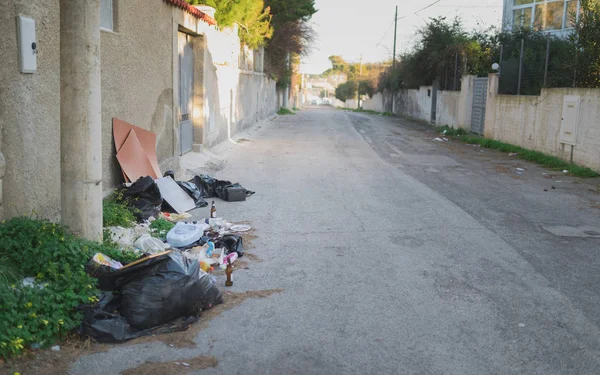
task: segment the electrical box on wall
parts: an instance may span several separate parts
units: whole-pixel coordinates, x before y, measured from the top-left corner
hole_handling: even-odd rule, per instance
[[[35,73],[37,68],[37,47],[35,25],[35,20],[18,15],[17,20],[18,45],[19,61],[19,68],[22,73]]]
[[[564,96],[562,117],[560,135],[560,142],[564,144],[575,146],[576,142],[578,123],[579,116],[580,98],[579,96]]]

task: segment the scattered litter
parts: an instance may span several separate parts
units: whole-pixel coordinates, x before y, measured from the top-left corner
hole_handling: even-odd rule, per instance
[[[120,262],[116,261],[105,255],[101,253],[97,253],[93,256],[92,261],[100,265],[107,266],[113,269],[117,270],[123,268],[123,266]]]
[[[443,133],[445,136],[447,134],[447,130],[444,130]]]
[[[443,138],[443,141],[448,141],[448,139],[447,138]]]
[[[170,230],[167,235],[167,241],[172,247],[180,248],[188,246],[198,241],[202,237],[205,230],[209,229],[209,226],[206,224],[188,223],[184,222],[178,222],[173,229]]]
[[[565,174],[570,172],[567,170],[563,170],[563,174],[564,172]]]
[[[554,190],[556,190],[556,187],[554,186],[550,187]]]
[[[60,346],[58,345],[54,345],[56,346],[52,346],[51,349],[53,351],[57,352],[61,350]]]
[[[39,343],[34,343],[30,345],[30,347],[32,350],[36,350],[41,348],[41,344]]]
[[[517,153],[509,153],[509,156],[512,157],[516,156],[519,154]]]
[[[41,290],[45,288],[45,285],[41,283],[36,282],[35,278],[31,277],[28,277],[23,279],[22,284],[25,287],[31,287],[31,288],[35,287]]]
[[[433,141],[442,142],[443,142],[443,139],[439,138],[434,138]]]
[[[164,177],[156,180],[157,185],[164,200],[176,213],[186,212],[196,208],[196,204],[192,198],[170,177]]]
[[[525,324],[521,323],[517,325],[522,328],[526,326]]]
[[[144,234],[139,238],[135,241],[134,246],[141,251],[146,254],[154,254],[158,253],[163,252],[169,248],[170,246],[161,241],[160,239],[152,237],[150,234]]]
[[[177,222],[183,220],[187,220],[192,218],[192,215],[188,213],[183,213],[179,214],[162,212],[159,216],[171,222]]]
[[[523,168],[516,168],[516,170],[520,172],[524,172],[526,170]]]
[[[230,190],[232,194],[231,199],[237,198],[240,190],[248,197],[255,194],[255,192],[245,189],[238,183],[232,183],[229,181],[223,180],[219,180],[207,175],[202,174],[196,177],[192,180],[195,185],[202,189],[202,196],[205,198],[210,198],[217,197],[223,200],[228,200],[228,194]]]
[[[548,192],[548,189],[544,189],[545,192]]]
[[[246,232],[252,229],[250,225],[247,225],[241,224],[239,225],[235,225],[231,226],[230,231],[233,232]]]
[[[190,364],[183,362],[181,364],[186,367],[190,367]]]

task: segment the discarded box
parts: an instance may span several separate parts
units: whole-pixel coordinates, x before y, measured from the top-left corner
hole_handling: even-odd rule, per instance
[[[244,188],[240,187],[227,187],[225,190],[225,200],[230,202],[245,201],[246,199],[246,191]]]

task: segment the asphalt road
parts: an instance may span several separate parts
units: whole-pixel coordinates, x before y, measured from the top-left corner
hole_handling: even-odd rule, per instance
[[[232,291],[283,289],[267,298],[248,300],[215,318],[196,338],[197,348],[177,349],[159,342],[118,346],[80,359],[70,367],[71,374],[115,374],[146,361],[169,361],[203,355],[216,356],[219,366],[197,372],[206,374],[600,374],[599,286],[600,230],[598,181],[583,181],[547,171],[501,154],[450,142],[434,142],[431,130],[404,120],[328,109],[311,109],[277,119],[247,133],[238,145],[224,145],[214,151],[226,160],[225,169],[210,172],[217,177],[238,181],[257,194],[244,203],[217,202],[219,215],[233,221],[249,221],[257,231],[251,252],[263,259],[236,273]]]

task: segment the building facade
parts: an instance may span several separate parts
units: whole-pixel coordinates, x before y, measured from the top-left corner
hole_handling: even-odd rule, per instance
[[[508,31],[518,29],[522,27],[535,29],[562,36],[566,36],[573,27],[576,21],[576,17],[579,14],[580,0],[504,0],[503,25],[503,30]]]

